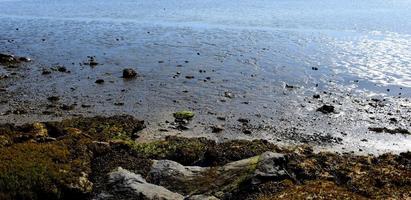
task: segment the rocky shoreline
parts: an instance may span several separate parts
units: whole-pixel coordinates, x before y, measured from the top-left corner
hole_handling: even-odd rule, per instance
[[[406,199],[411,197],[411,152],[402,153],[398,155],[386,154],[379,156],[363,156],[325,152],[314,152],[310,146],[281,146],[262,140],[247,141],[243,140],[235,140],[221,143],[203,138],[166,137],[164,140],[141,142],[135,140],[144,128],[144,121],[138,120],[131,116],[123,116],[80,118],[65,119],[59,122],[40,122],[18,126],[7,124],[0,124],[0,199],[257,199],[261,200],[274,199]]]

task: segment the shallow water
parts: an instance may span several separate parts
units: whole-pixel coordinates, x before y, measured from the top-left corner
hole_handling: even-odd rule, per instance
[[[376,134],[368,131],[368,127],[375,126],[398,127],[410,129],[411,59],[411,1],[367,0],[363,1],[317,0],[248,1],[240,0],[217,1],[213,0],[191,1],[159,0],[155,1],[75,0],[0,0],[0,51],[32,57],[34,61],[25,67],[0,71],[5,74],[18,73],[9,80],[0,80],[0,86],[8,89],[1,96],[0,121],[21,123],[36,120],[60,119],[65,116],[126,113],[148,120],[147,137],[160,137],[165,134],[202,135],[223,140],[233,138],[262,138],[287,143],[312,143],[322,147],[369,152],[411,150],[411,137],[402,135]],[[188,131],[157,132],[157,128],[167,128],[166,120],[172,121],[171,113],[181,109],[194,110],[197,114]],[[78,104],[74,110],[67,112],[51,107],[46,97],[60,95],[62,104]],[[126,67],[136,68],[143,77],[125,82],[121,77],[121,70]],[[252,135],[242,134],[237,118],[251,118]],[[336,105],[337,114],[325,115],[314,111],[323,104]],[[50,75],[41,75],[42,70],[56,65],[64,65],[71,73],[54,72]],[[82,64],[88,56],[95,56],[100,65],[93,68]],[[225,125],[225,132],[217,134],[211,133],[209,126],[215,124]],[[385,99],[383,107],[370,107],[371,97]],[[22,109],[30,110],[26,115],[6,114],[8,110]],[[93,82],[102,77],[106,82],[100,86]],[[44,110],[58,110],[52,115],[43,115]],[[231,92],[235,98],[226,98],[223,92]],[[226,116],[226,121],[218,121],[215,116]],[[312,94],[321,94],[321,99],[313,99]],[[342,142],[335,142],[336,138],[343,138]],[[92,106],[83,109],[82,104]],[[389,118],[397,118],[394,124]],[[195,76],[186,80],[185,76]],[[121,107],[115,103],[125,103]]]

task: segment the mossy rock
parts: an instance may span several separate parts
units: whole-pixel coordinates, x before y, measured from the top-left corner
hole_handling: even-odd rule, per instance
[[[154,159],[166,159],[173,160],[180,163],[184,165],[192,165],[197,163],[201,161],[204,157],[204,155],[208,148],[214,145],[215,143],[204,138],[189,138],[171,137],[167,137],[166,140],[161,141],[157,141],[146,143],[132,143],[132,148],[136,155],[147,158]]]
[[[176,112],[172,115],[177,119],[182,120],[191,120],[195,115],[195,113],[191,111],[178,111],[180,112]]]

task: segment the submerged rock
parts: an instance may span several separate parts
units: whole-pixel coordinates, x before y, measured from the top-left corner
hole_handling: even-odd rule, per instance
[[[123,70],[123,78],[126,78],[127,79],[136,77],[138,75],[136,71],[134,69],[130,68],[127,68]]]
[[[215,126],[211,126],[212,133],[219,133],[223,131],[224,129],[222,126],[218,125],[213,125]]]
[[[17,58],[13,55],[3,54],[0,53],[0,64],[18,63],[19,62]]]
[[[317,109],[318,112],[321,112],[325,114],[333,113],[335,108],[333,107],[335,106],[329,105],[324,105]]]
[[[0,53],[0,65],[4,65],[7,66],[21,63],[22,62],[30,62],[31,60],[30,58],[26,57],[19,57],[9,54],[4,54]]]

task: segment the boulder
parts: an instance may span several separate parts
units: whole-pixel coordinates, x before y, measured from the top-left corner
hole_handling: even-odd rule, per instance
[[[286,161],[285,155],[283,154],[276,153],[270,152],[266,152],[262,154],[261,154],[255,171],[254,174],[252,181],[253,184],[257,184],[263,181],[264,180],[282,180],[289,177],[285,169]]]
[[[109,179],[108,183],[109,187],[109,191],[107,192],[100,193],[96,199],[112,199],[114,196],[114,199],[133,199],[156,200],[183,200],[185,197],[177,193],[172,192],[164,187],[156,185],[149,183],[147,183],[145,179],[141,177],[141,175],[133,173],[120,167],[119,167],[114,171],[109,174]],[[124,196],[130,198],[120,198]]]
[[[249,158],[229,163],[225,165],[216,167],[184,166],[176,162],[168,160],[158,160],[154,161],[151,169],[148,175],[148,181],[154,184],[163,186],[175,192],[186,195],[199,194],[213,195],[220,198],[219,194],[233,191],[238,188],[239,185],[245,181],[250,181],[256,184],[268,179],[271,180],[281,180],[288,177],[288,175],[284,168],[286,164],[285,155],[271,152],[266,152],[258,156]]]

